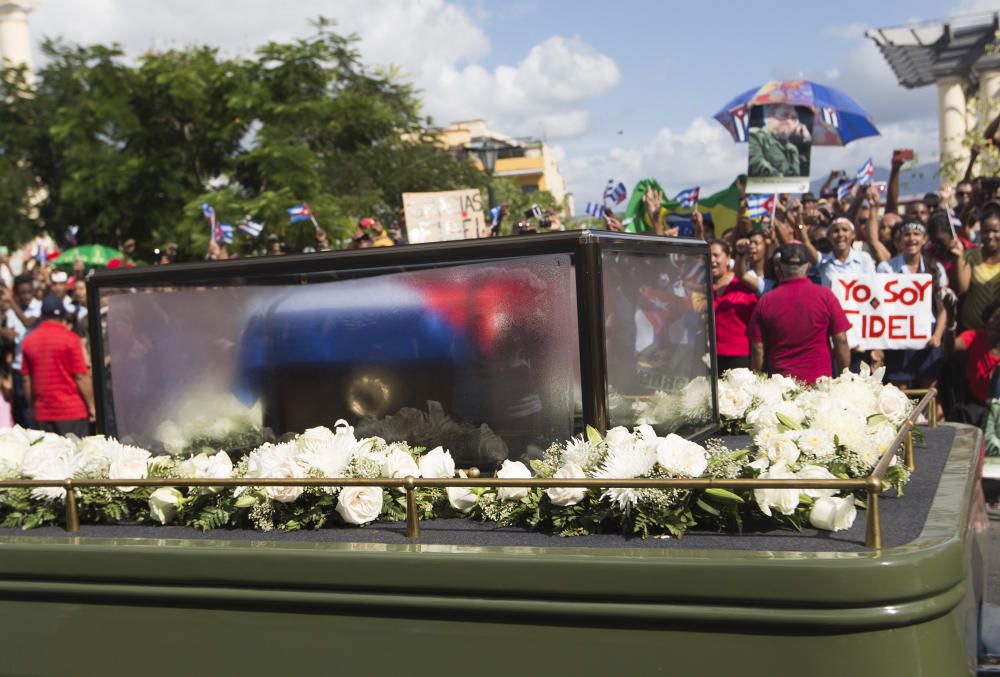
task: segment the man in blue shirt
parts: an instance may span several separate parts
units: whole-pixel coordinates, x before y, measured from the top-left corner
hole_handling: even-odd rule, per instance
[[[507,216],[509,213],[508,205],[502,204],[493,207],[488,212],[488,218],[490,222],[490,237],[498,237],[500,234],[500,229],[503,217]]]

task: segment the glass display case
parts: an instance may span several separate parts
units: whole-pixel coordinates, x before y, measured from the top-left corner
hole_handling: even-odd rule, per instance
[[[699,241],[585,231],[554,234],[109,271],[96,274],[90,284],[92,350],[99,422],[103,432],[158,450],[181,454],[207,447],[250,448],[267,439],[345,420],[361,434],[450,449],[459,463],[491,470],[506,458],[538,458],[550,443],[583,432],[586,423],[601,429],[617,425],[652,424],[660,434],[675,432],[696,438],[716,431],[714,338],[707,245]]]

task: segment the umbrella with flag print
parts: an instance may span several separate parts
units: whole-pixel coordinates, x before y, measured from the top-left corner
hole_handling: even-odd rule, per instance
[[[106,267],[110,261],[124,258],[124,254],[120,251],[100,244],[87,244],[65,250],[53,262],[54,267],[61,270],[71,271],[77,261],[82,261],[86,269]]]
[[[880,134],[869,115],[850,96],[839,90],[807,80],[791,80],[786,81],[771,81],[763,85],[745,91],[726,104],[714,117],[725,127],[736,142],[746,142],[748,138],[749,110],[751,106],[775,104],[810,107],[815,113],[812,145],[841,146],[861,138]]]

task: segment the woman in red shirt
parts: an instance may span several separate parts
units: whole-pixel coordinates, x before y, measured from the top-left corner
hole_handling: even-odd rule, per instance
[[[966,352],[965,373],[970,396],[979,404],[984,404],[986,400],[994,396],[990,389],[995,368],[1000,364],[1000,307],[994,305],[988,316],[985,328],[966,330],[956,338],[954,350]]]
[[[713,280],[715,324],[717,340],[718,370],[720,374],[729,369],[750,367],[750,347],[747,331],[748,324],[757,300],[756,294],[748,289],[736,276],[731,268],[731,251],[728,243],[721,240],[713,240],[710,245],[711,253],[711,272]]]

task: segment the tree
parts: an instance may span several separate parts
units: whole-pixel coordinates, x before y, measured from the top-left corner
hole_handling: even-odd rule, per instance
[[[458,161],[434,142],[414,91],[392,71],[374,72],[361,65],[353,36],[338,35],[329,21],[318,19],[313,37],[261,46],[251,58],[222,58],[213,47],[197,47],[143,55],[135,65],[128,62],[119,46],[81,46],[55,40],[43,43],[46,60],[32,89],[21,71],[8,69],[0,89],[9,105],[0,112],[0,203],[9,221],[0,238],[11,244],[24,240],[38,224],[58,235],[67,224],[80,224],[82,241],[117,245],[127,237],[136,237],[142,250],[173,240],[189,258],[200,258],[211,235],[200,204],[212,203],[220,220],[235,224],[247,216],[265,223],[266,233],[278,233],[299,247],[313,240],[312,224],[289,224],[286,208],[306,201],[332,239],[347,239],[357,217],[381,208],[399,208],[402,192],[484,186],[484,178],[470,164]],[[236,245],[250,251],[256,244],[247,238]]]

